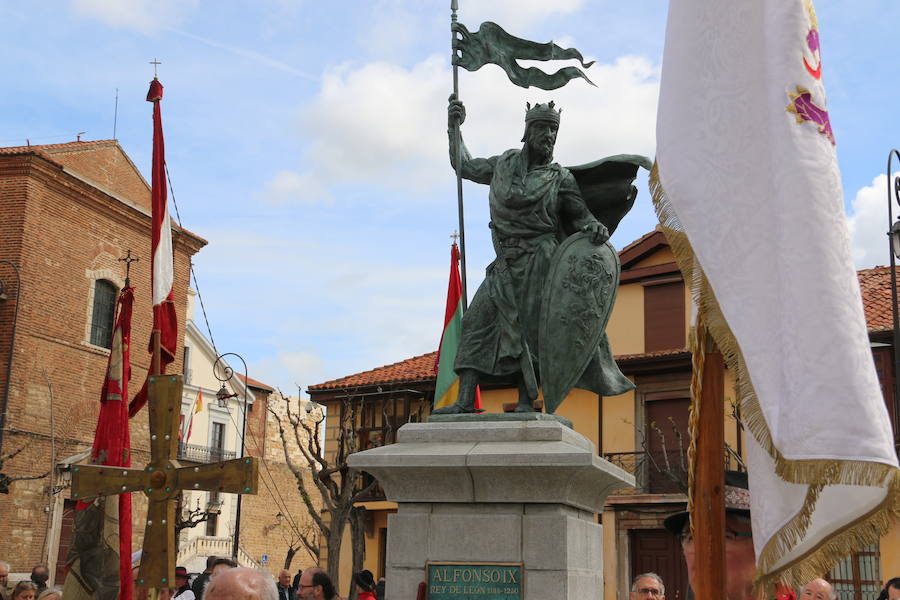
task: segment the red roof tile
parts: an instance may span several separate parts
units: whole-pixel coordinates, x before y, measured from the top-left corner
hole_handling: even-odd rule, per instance
[[[870,269],[857,271],[862,294],[867,326],[870,332],[889,330],[893,327],[890,268],[885,266],[881,266]]]
[[[76,141],[54,144],[35,144],[23,146],[4,147],[0,147],[0,154],[17,154],[32,151],[52,153],[92,149],[92,147],[103,146],[117,143],[117,140],[108,140]]]
[[[274,391],[274,388],[257,380],[248,377],[244,377],[242,374],[236,373],[237,376],[243,381],[244,381],[251,387],[267,391]]]
[[[435,377],[433,369],[436,351],[378,368],[315,385],[309,387],[308,391],[323,391],[327,390],[390,384],[432,381]],[[890,271],[889,267],[876,267],[858,272],[867,323],[870,332],[890,330],[892,326]],[[616,360],[625,362],[647,358],[673,356],[688,352],[686,348],[635,354],[615,355]]]
[[[333,389],[341,389],[353,387],[428,381],[435,379],[434,364],[437,352],[432,352],[370,370],[308,387],[308,391],[321,391]]]

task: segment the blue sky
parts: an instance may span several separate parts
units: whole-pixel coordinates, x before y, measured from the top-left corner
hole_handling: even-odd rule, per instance
[[[452,84],[449,62],[449,1],[387,0],[328,2],[305,0],[208,1],[192,0],[60,0],[52,2],[4,3],[0,8],[5,92],[0,97],[0,146],[61,142],[112,137],[116,88],[119,95],[116,138],[142,171],[148,174],[151,149],[151,106],[144,101],[155,57],[165,92],[163,111],[168,164],[183,225],[210,241],[194,262],[218,351],[239,353],[247,359],[251,376],[288,391],[434,350],[440,337],[449,263],[449,236],[457,226],[454,178],[447,161],[445,106]],[[555,92],[517,89],[493,66],[460,74],[461,95],[469,111],[463,135],[475,155],[496,154],[519,143],[525,101],[554,100],[565,108],[555,157],[563,164],[579,164],[616,153],[654,154],[655,111],[665,26],[665,1],[617,2],[603,0],[460,0],[460,20],[474,30],[484,20],[494,20],[517,36],[575,46],[596,63],[588,72],[597,89],[578,80]],[[826,88],[859,268],[886,263],[885,162],[889,148],[900,144],[896,115],[898,84],[892,46],[900,13],[897,0],[818,1]],[[492,256],[487,226],[486,187],[465,185],[470,296]],[[619,248],[656,226],[643,177],[636,207],[612,238]]]

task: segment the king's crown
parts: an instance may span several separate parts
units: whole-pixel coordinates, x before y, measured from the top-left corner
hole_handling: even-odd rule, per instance
[[[526,124],[532,121],[550,121],[559,124],[560,120],[561,109],[557,110],[554,109],[555,104],[553,100],[546,104],[536,104],[533,108],[530,103],[526,103],[526,111],[525,120]]]

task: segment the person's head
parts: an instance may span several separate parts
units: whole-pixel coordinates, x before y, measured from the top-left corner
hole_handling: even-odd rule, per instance
[[[750,497],[746,473],[727,471],[725,475],[725,498],[726,518],[724,539],[726,590],[727,600],[743,600],[753,597],[753,581],[756,570],[756,564],[750,515]],[[665,528],[678,536],[681,541],[689,578],[692,587],[696,576],[695,546],[689,530],[688,513],[683,511],[669,516],[664,522]]]
[[[212,564],[210,578],[214,577],[219,574],[230,569],[236,568],[238,566],[236,562],[229,558],[221,557],[215,560]]]
[[[665,600],[665,586],[660,576],[653,572],[649,572],[638,575],[633,581],[629,598],[632,600]]]
[[[800,591],[799,600],[836,600],[837,595],[830,583],[820,577],[809,582],[802,587]]]
[[[883,590],[879,596],[879,600],[900,600],[900,577],[894,578],[887,581]]]
[[[526,127],[522,140],[525,144],[525,147],[533,161],[539,164],[545,164],[551,161],[555,144],[560,121],[560,111],[554,110],[554,102],[552,101],[547,104],[537,104],[533,107],[528,103],[525,117]]]
[[[373,574],[367,570],[363,570],[353,574],[352,581],[359,591],[363,591],[370,592],[375,590],[375,582]]]
[[[167,587],[162,588],[158,588],[158,600],[171,600],[177,592],[177,588]]]
[[[0,561],[0,587],[6,587],[8,583],[8,577],[10,569],[9,563],[4,561]]]
[[[46,583],[49,578],[49,571],[46,565],[38,565],[32,568],[31,575],[31,581],[41,584]]]
[[[182,566],[177,566],[175,572],[175,582],[178,589],[182,587],[190,584],[190,577],[186,568]]]
[[[278,584],[284,587],[288,587],[291,582],[291,573],[286,569],[282,569],[278,575]]]
[[[61,591],[54,589],[47,589],[42,592],[37,596],[37,600],[62,600],[62,595]]]
[[[274,582],[269,574],[259,570],[241,567],[229,569],[212,576],[203,596],[205,600],[278,600],[278,592]]]
[[[335,592],[334,585],[325,571],[318,567],[314,567],[303,572],[298,590],[298,595],[301,600],[331,600],[336,596]]]
[[[37,587],[32,581],[20,581],[15,587],[10,597],[11,600],[35,600],[37,591]]]
[[[206,571],[207,573],[211,572],[212,568],[214,564],[218,558],[217,556],[210,556],[207,558],[206,565]]]

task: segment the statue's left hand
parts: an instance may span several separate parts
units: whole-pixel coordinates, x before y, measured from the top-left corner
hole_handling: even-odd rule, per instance
[[[589,234],[592,243],[596,245],[600,245],[606,242],[610,236],[606,227],[598,221],[593,221],[583,226],[581,230],[582,231]]]

